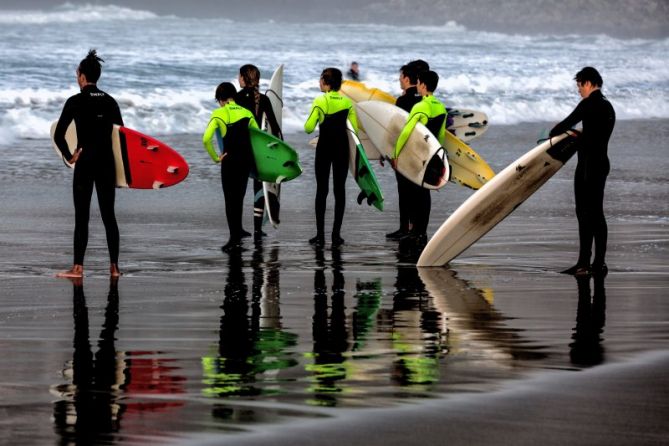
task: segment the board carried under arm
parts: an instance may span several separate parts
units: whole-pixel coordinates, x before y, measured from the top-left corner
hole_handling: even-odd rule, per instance
[[[376,176],[369,161],[366,156],[365,150],[360,141],[351,122],[347,119],[347,131],[349,142],[349,170],[353,176],[361,191],[357,198],[358,205],[367,200],[367,205],[373,205],[382,212],[384,199]]]

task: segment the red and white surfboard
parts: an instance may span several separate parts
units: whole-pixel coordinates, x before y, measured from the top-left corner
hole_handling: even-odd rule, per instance
[[[186,178],[189,172],[189,166],[183,157],[176,151],[159,140],[123,126],[114,125],[111,136],[116,170],[116,186],[124,188],[145,189],[157,189],[178,184]],[[66,132],[66,140],[71,153],[77,148],[77,138],[75,122],[71,122]],[[56,124],[55,121],[51,127],[52,144],[58,155],[62,157],[61,153],[53,140]],[[72,166],[65,162],[70,168]]]

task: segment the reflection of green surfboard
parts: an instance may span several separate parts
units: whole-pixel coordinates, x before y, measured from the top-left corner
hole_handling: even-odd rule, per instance
[[[299,158],[297,152],[291,147],[283,141],[261,130],[253,128],[249,128],[250,137],[256,165],[256,171],[251,175],[255,178],[261,181],[276,183],[292,180],[302,173],[302,169],[299,163]]]
[[[347,119],[347,126],[350,152],[349,157],[349,169],[354,178],[361,190],[357,200],[360,205],[364,199],[369,205],[373,205],[378,209],[383,211],[383,196],[377,179],[366,155],[365,150],[355,132],[351,123]]]

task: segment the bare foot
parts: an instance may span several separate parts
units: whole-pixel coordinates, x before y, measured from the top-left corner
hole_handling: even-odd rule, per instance
[[[110,276],[116,278],[120,277],[122,274],[119,269],[118,266],[118,264],[114,263],[110,265]]]
[[[62,272],[56,274],[56,277],[61,278],[82,278],[83,276],[83,265],[78,264],[74,264],[72,268],[70,270]]]

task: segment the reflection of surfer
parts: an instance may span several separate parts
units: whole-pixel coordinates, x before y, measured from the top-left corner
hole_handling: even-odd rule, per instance
[[[608,229],[603,209],[604,192],[606,179],[610,170],[608,155],[608,142],[614,127],[616,118],[614,108],[601,92],[603,81],[597,70],[591,67],[584,67],[575,77],[579,94],[583,99],[569,116],[553,128],[550,132],[551,137],[564,133],[581,121],[583,126],[582,134],[579,138],[578,151],[578,163],[575,171],[574,188],[580,247],[577,264],[561,272],[567,274],[583,275],[596,274],[606,274],[607,270],[605,259]],[[591,266],[590,261],[593,242],[595,247],[594,259]]]
[[[114,99],[106,93],[98,89],[96,84],[101,74],[101,59],[94,50],[90,50],[87,56],[80,63],[76,71],[78,85],[81,89],[80,93],[69,98],[64,107],[55,129],[54,140],[66,161],[76,166],[73,178],[73,198],[75,210],[74,261],[71,269],[56,275],[60,277],[83,277],[83,263],[88,240],[88,227],[90,215],[90,204],[94,185],[96,190],[101,216],[105,229],[110,259],[110,274],[115,277],[120,275],[118,264],[120,237],[114,210],[116,175],[110,135],[114,124],[124,125],[118,105]],[[77,150],[71,155],[65,137],[67,128],[74,121],[77,131]]]
[[[242,222],[243,200],[248,182],[249,174],[254,163],[248,127],[259,128],[251,112],[245,108],[235,103],[234,98],[237,92],[233,84],[225,82],[216,87],[215,98],[221,107],[213,111],[208,125],[203,135],[203,143],[205,148],[214,162],[221,163],[221,179],[225,202],[226,216],[230,234],[229,241],[222,247],[222,251],[227,251],[240,245],[242,236]],[[220,132],[223,143],[224,151],[221,155],[217,154],[212,145],[212,139],[216,132]]]
[[[115,335],[118,325],[118,306],[119,298],[116,278],[111,278],[103,328],[101,332],[98,351],[94,356],[90,347],[88,311],[81,278],[74,278],[73,283],[74,351],[72,366],[73,401],[59,400],[54,405],[54,419],[59,433],[68,440],[73,436],[76,444],[93,444],[102,439],[108,439],[108,435],[119,430],[120,418],[126,406],[118,402],[119,377],[125,377],[119,371],[117,354],[115,346]],[[56,388],[62,395],[61,388],[67,388],[67,385]]]
[[[255,65],[247,64],[239,68],[239,82],[242,89],[236,94],[235,99],[236,103],[249,110],[253,113],[256,123],[263,124],[263,117],[267,119],[272,134],[283,139],[280,127],[274,113],[271,102],[267,96],[259,92],[259,86],[261,74],[259,70]],[[253,179],[254,201],[254,238],[258,239],[266,235],[262,230],[263,217],[265,204],[261,181]]]
[[[305,131],[308,135],[313,132],[318,123],[320,130],[320,134],[316,148],[315,162],[316,186],[316,195],[315,202],[317,235],[309,240],[310,245],[324,246],[325,228],[324,230],[326,204],[329,187],[330,168],[333,170],[333,184],[335,203],[335,212],[332,233],[332,246],[337,247],[344,243],[340,233],[345,209],[345,186],[349,165],[349,152],[347,126],[346,121],[349,120],[357,133],[358,125],[355,110],[350,100],[339,93],[342,80],[342,72],[335,68],[325,68],[322,73],[319,81],[320,89],[325,93],[314,100],[310,114],[304,126]]]
[[[605,315],[606,299],[603,275],[595,275],[594,280],[594,293],[591,297],[590,277],[577,277],[578,289],[578,303],[575,328],[572,337],[573,341],[570,345],[570,357],[573,364],[584,366],[592,366],[602,363],[604,358],[604,349],[601,343],[603,330],[605,323]]]
[[[325,262],[323,248],[316,248],[316,255],[317,266],[314,275],[314,310],[312,331],[313,335],[313,349],[314,363],[307,366],[307,370],[313,372],[317,385],[312,387],[315,394],[316,403],[320,405],[333,406],[337,404],[336,395],[342,391],[340,382],[347,377],[347,369],[345,365],[346,357],[344,353],[348,348],[348,332],[346,322],[345,305],[344,276],[342,272],[341,253],[337,248],[332,250],[333,281],[332,285],[331,308],[328,317],[328,300],[325,273]]]

